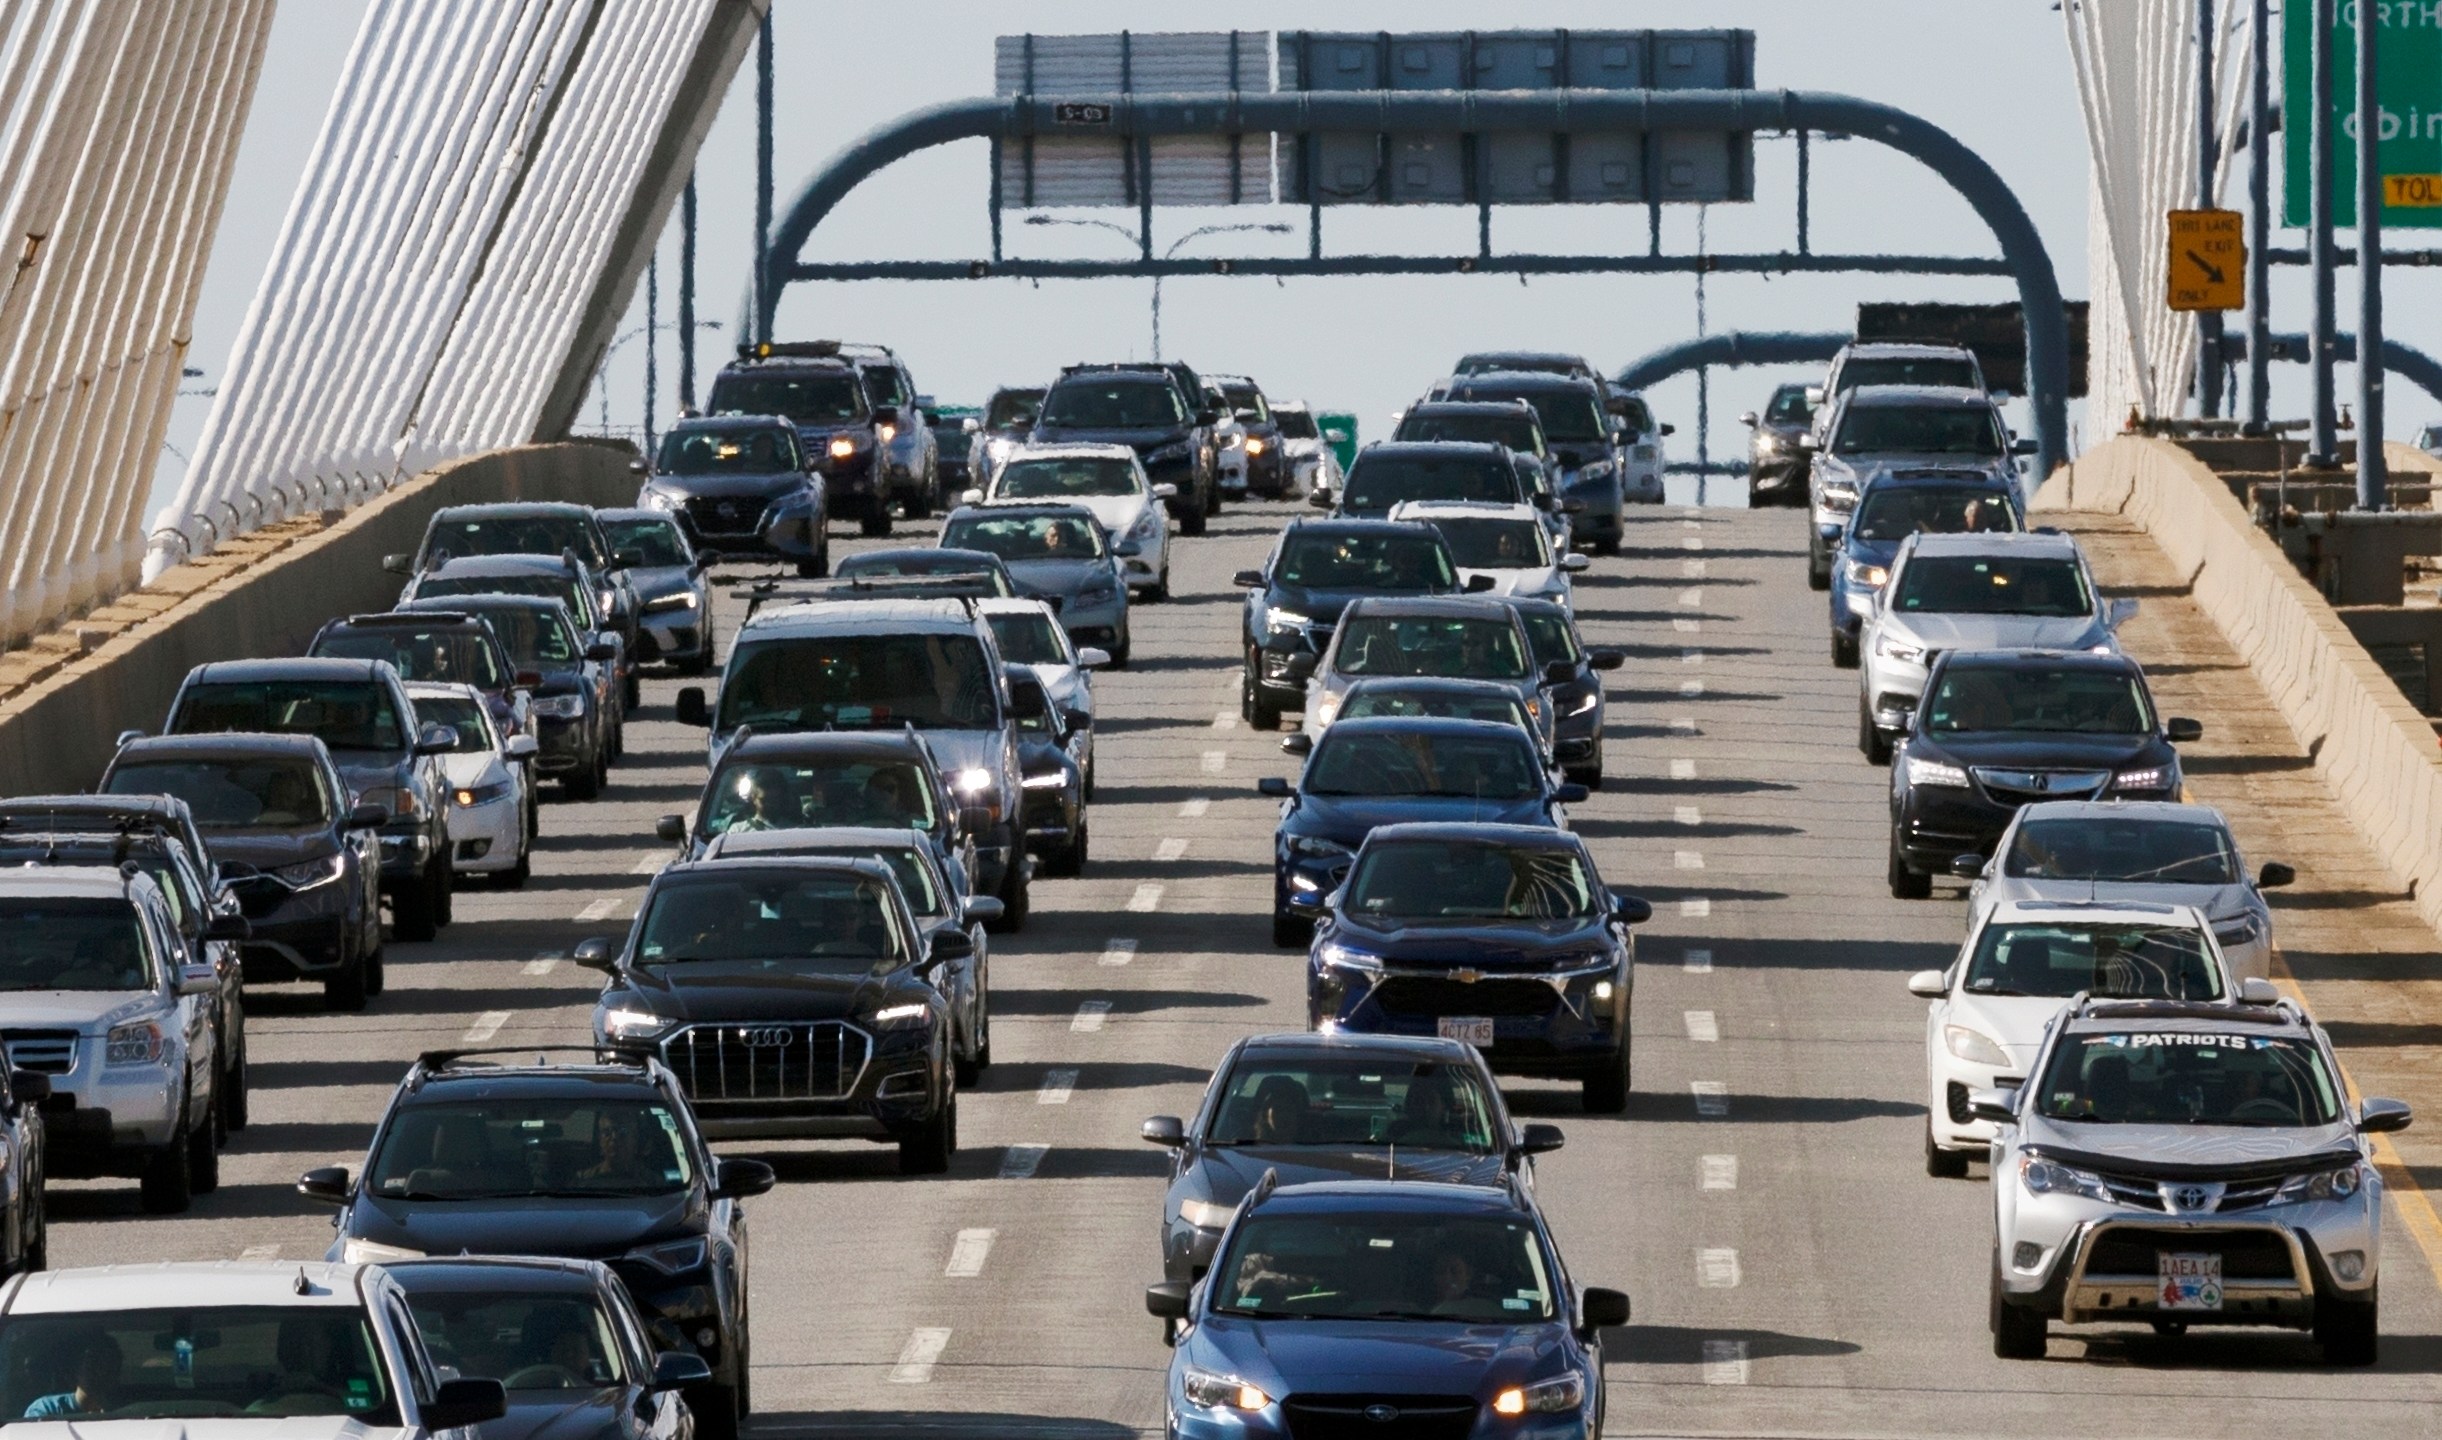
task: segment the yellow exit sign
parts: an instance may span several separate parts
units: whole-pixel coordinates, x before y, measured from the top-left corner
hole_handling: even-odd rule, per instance
[[[2171,210],[2167,214],[2168,307],[2176,312],[2227,311],[2245,308],[2245,248],[2243,215],[2233,209]]]

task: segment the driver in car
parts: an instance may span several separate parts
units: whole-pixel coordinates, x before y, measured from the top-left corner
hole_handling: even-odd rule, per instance
[[[78,1356],[75,1369],[76,1380],[73,1389],[39,1397],[26,1408],[22,1417],[28,1421],[55,1420],[76,1416],[96,1416],[105,1414],[115,1405],[124,1358],[117,1343],[107,1335],[95,1335]]]

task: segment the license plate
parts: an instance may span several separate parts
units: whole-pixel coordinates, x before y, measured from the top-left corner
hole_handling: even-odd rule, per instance
[[[2161,1310],[2219,1311],[2223,1304],[2222,1255],[2209,1253],[2158,1252],[2159,1300]]]
[[[1440,1037],[1459,1040],[1480,1046],[1494,1044],[1494,1020],[1489,1017],[1444,1017],[1438,1020],[1437,1032]]]

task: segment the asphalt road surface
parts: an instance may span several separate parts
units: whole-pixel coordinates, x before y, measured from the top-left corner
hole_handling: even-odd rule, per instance
[[[1828,665],[1821,597],[1804,588],[1800,515],[1672,508],[1637,514],[1625,550],[1577,582],[1586,637],[1631,654],[1610,680],[1609,785],[1575,814],[1611,883],[1657,902],[1639,937],[1633,1101],[1624,1117],[1582,1116],[1573,1086],[1516,1083],[1512,1105],[1565,1127],[1569,1146],[1541,1163],[1539,1191],[1575,1277],[1631,1293],[1636,1322],[1607,1338],[1612,1435],[1978,1435],[2431,1434],[2442,1359],[2442,1297],[2426,1258],[2395,1222],[2387,1246],[2382,1366],[2327,1372],[2305,1336],[2244,1330],[2164,1339],[2138,1327],[2055,1340],[2040,1364],[1993,1359],[1984,1318],[1991,1225],[1985,1180],[1936,1182],[1921,1173],[1922,1007],[1901,988],[1906,973],[1947,963],[1961,930],[1957,888],[1911,905],[1883,891],[1885,777],[1854,750],[1855,676]],[[1029,929],[992,940],[996,1064],[962,1102],[960,1157],[946,1178],[899,1179],[891,1149],[849,1142],[728,1148],[775,1162],[782,1185],[751,1203],[758,1435],[1128,1436],[1160,1432],[1164,1351],[1140,1290],[1160,1275],[1155,1235],[1164,1153],[1135,1138],[1143,1116],[1190,1111],[1213,1059],[1239,1034],[1303,1026],[1302,956],[1268,946],[1270,802],[1253,786],[1295,763],[1237,720],[1238,569],[1258,564],[1289,509],[1238,506],[1176,550],[1175,603],[1136,609],[1134,667],[1102,677],[1094,857],[1083,879],[1037,881]],[[533,881],[521,892],[463,891],[443,942],[389,948],[389,991],[361,1016],[324,1015],[316,992],[285,986],[253,994],[254,1122],[223,1159],[224,1186],[183,1218],[142,1217],[132,1182],[75,1182],[54,1195],[52,1262],[64,1266],[158,1258],[320,1257],[330,1214],[293,1194],[294,1176],[318,1164],[360,1165],[371,1125],[415,1052],[452,1045],[583,1043],[594,977],[563,958],[579,938],[621,930],[667,848],[651,838],[655,816],[691,807],[703,776],[704,734],[669,719],[676,680],[655,678],[603,800],[547,803]]]

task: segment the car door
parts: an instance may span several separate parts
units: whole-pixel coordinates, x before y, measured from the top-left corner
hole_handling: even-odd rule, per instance
[[[648,1330],[622,1285],[614,1279],[597,1276],[597,1298],[609,1315],[627,1378],[626,1402],[619,1407],[623,1434],[638,1440],[679,1440],[692,1429],[686,1406],[676,1390],[656,1390],[653,1385],[657,1353],[650,1342]]]
[[[216,989],[205,989],[193,994],[179,994],[181,981],[189,966],[209,968],[208,959],[191,949],[163,898],[157,893],[147,894],[139,907],[158,964],[157,989],[176,1016],[186,1056],[185,1086],[191,1104],[208,1106],[213,1098],[217,1073]]]

